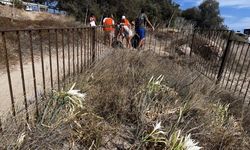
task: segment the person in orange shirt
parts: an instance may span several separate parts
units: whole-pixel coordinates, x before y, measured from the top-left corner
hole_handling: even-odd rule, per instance
[[[110,17],[105,17],[103,20],[103,26],[104,36],[104,40],[105,44],[109,45],[111,48],[112,43],[112,39],[114,34],[114,27],[115,23],[113,18],[111,14]]]
[[[131,40],[133,36],[133,33],[131,29],[131,25],[129,21],[127,20],[125,16],[122,16],[122,20],[121,20],[123,32],[125,36],[127,43],[127,48],[130,48],[131,46]]]
[[[130,28],[131,28],[131,25],[128,19],[124,16],[122,16],[122,23]]]

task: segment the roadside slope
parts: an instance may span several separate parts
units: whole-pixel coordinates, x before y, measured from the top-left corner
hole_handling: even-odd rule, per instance
[[[56,27],[60,27],[75,26],[80,24],[76,23],[75,18],[70,16],[50,14],[46,12],[33,12],[35,11],[30,12],[20,9],[14,9],[13,17],[12,14],[12,8],[8,6],[4,6],[0,5],[0,29],[20,28],[20,29],[27,28],[45,27],[49,27],[53,26]],[[15,20],[12,23],[11,19]]]

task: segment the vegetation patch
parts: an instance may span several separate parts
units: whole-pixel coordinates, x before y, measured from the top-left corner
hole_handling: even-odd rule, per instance
[[[166,58],[158,56],[151,52],[147,51],[140,51],[116,50],[100,61],[92,68],[78,78],[75,86],[69,85],[65,91],[55,92],[46,100],[41,108],[41,114],[34,123],[26,123],[19,125],[12,125],[5,128],[0,141],[2,148],[32,149],[151,149],[193,150],[206,149],[249,149],[249,138],[245,131],[239,118],[230,112],[231,106],[230,102],[226,103],[222,102],[215,86],[195,72],[191,72],[186,65],[182,65]]]

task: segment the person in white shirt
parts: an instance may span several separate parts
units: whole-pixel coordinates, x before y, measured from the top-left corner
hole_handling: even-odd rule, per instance
[[[248,42],[250,45],[250,34],[248,38]]]
[[[131,25],[129,21],[127,20],[125,16],[122,16],[122,20],[121,21],[123,32],[125,35],[127,42],[127,48],[130,48],[131,46],[131,40],[133,36],[133,33],[131,29]]]
[[[96,18],[92,13],[90,16],[90,26],[92,27],[96,27]]]

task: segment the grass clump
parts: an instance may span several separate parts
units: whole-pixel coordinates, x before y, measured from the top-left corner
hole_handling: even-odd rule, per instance
[[[44,126],[51,128],[54,128],[60,124],[64,122],[67,122],[67,119],[72,118],[73,118],[78,114],[85,111],[84,109],[86,109],[84,103],[85,94],[81,93],[78,92],[81,90],[74,90],[75,84],[73,84],[69,91],[65,92],[65,91],[58,92],[54,92],[52,96],[48,101],[48,102],[45,106],[41,120],[41,124]]]

